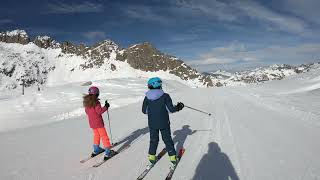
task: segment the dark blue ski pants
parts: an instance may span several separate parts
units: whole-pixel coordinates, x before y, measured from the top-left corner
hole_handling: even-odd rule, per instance
[[[167,153],[168,151],[169,156],[176,155],[176,152],[174,146],[173,139],[172,141],[170,126],[169,128],[163,129],[157,129],[149,128],[150,138],[149,154],[151,155],[155,155],[156,153],[159,141],[159,130],[161,133],[162,139],[164,142],[166,147]]]

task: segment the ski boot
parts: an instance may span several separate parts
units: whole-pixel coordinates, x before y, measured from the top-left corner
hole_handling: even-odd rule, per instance
[[[116,154],[118,153],[113,150],[108,149],[110,148],[105,148],[104,162],[105,161],[109,159]]]
[[[103,152],[104,151],[106,150],[102,148],[98,145],[93,145],[93,149],[94,149],[91,155],[91,157],[94,157],[99,154]]]
[[[174,169],[176,167],[177,163],[177,159],[176,155],[171,155],[173,156],[169,156],[169,157],[171,164],[170,169]]]
[[[148,157],[149,161],[151,164],[155,164],[156,162],[156,156],[154,155],[150,155],[149,153]]]
[[[156,162],[156,156],[154,155],[150,155],[149,153],[148,157],[149,163],[147,165],[147,169],[151,169],[154,165]]]

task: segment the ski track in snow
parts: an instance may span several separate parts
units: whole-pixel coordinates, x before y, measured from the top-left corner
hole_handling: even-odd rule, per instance
[[[275,142],[288,143],[286,147],[282,144],[278,144],[274,147],[279,148],[281,145],[283,149],[292,146],[296,146],[296,143],[288,139],[288,135],[285,135],[286,140],[281,140],[284,133],[285,134],[291,134],[291,136],[296,136],[296,139],[304,139],[296,134],[300,134],[298,129],[303,128],[311,129],[307,132],[316,132],[315,130],[316,124],[305,123],[310,121],[310,116],[304,117],[301,122],[300,116],[297,116],[297,110],[289,108],[280,105],[276,102],[272,103],[273,98],[262,98],[250,96],[249,93],[245,93],[237,91],[235,91],[232,93],[229,92],[229,96],[233,94],[244,99],[241,102],[242,111],[246,111],[245,110],[244,106],[249,105],[253,107],[247,107],[247,113],[251,114],[251,110],[257,109],[257,107],[261,110],[269,112],[267,117],[271,118],[269,119],[262,117],[256,118],[257,122],[260,119],[266,122],[262,122],[262,123],[268,126],[273,125],[271,124],[265,123],[269,121],[275,119],[288,121],[288,119],[282,116],[286,114],[290,118],[290,122],[277,122],[278,124],[269,129],[272,138],[269,144],[274,144]],[[286,151],[281,151],[281,149],[273,150],[269,148],[262,149],[260,150],[269,154],[274,154],[278,153],[286,156],[293,156],[291,157],[279,158],[279,162],[271,162],[275,165],[285,166],[288,162],[292,162],[293,164],[290,168],[296,168],[296,172],[300,169],[307,169],[308,164],[307,162],[305,166],[301,166],[293,159],[296,158],[303,162],[303,158],[301,158],[304,148],[296,147],[295,151],[300,151],[298,158],[289,153],[285,155]],[[263,179],[267,177],[270,179],[283,179],[278,177],[278,176],[282,175],[283,172],[270,173],[269,175],[265,175],[258,178],[247,171],[247,175],[244,175],[245,179]],[[304,177],[294,176],[292,175],[287,177],[287,179],[309,179]],[[308,142],[304,143],[310,147],[315,147],[310,149],[319,149],[318,145],[315,146]],[[255,165],[247,165],[248,171],[252,171],[252,169],[257,169]],[[277,131],[273,131],[278,133],[278,137],[272,137],[272,129],[278,129]],[[287,123],[288,129],[284,128],[285,129],[280,130],[278,126],[282,124],[283,125],[279,127],[285,127],[286,125],[282,123]],[[259,139],[266,140],[266,138],[261,137],[253,142],[259,142]],[[310,133],[307,135],[302,135],[308,139],[315,135],[308,136]],[[260,133],[255,133],[255,136],[260,135],[258,134],[264,135]],[[313,159],[311,156],[305,159]],[[246,123],[247,125],[251,125],[253,123]],[[311,166],[318,163],[313,162]],[[257,111],[252,111],[252,113],[257,113]],[[237,113],[238,115],[242,115],[242,113]],[[296,129],[296,132],[291,130]],[[250,128],[248,130],[252,130],[254,129]],[[310,173],[305,173],[309,175],[310,177]],[[270,168],[271,164],[267,167]],[[256,174],[262,174],[261,172]],[[267,129],[269,127],[264,127]],[[292,173],[288,171],[287,173]],[[300,130],[302,132],[304,130]],[[247,150],[243,152],[247,152]],[[235,104],[235,102],[232,103]],[[241,118],[241,116],[238,117]]]
[[[207,89],[193,89],[171,82],[166,85],[174,103],[182,100],[186,105],[212,113],[212,117],[186,108],[181,111],[170,115],[172,134],[176,148],[185,147],[186,151],[179,164],[173,177],[174,180],[184,180],[188,179],[205,180],[218,179],[225,180],[230,179],[257,180],[301,180],[320,179],[320,162],[318,156],[320,149],[320,143],[316,140],[320,135],[318,92],[304,87],[309,87],[318,82],[319,76],[314,72],[305,75],[292,77],[282,81],[276,81],[263,84],[245,87],[234,87]],[[124,140],[115,149],[121,148],[123,144],[131,144],[131,147],[127,149],[98,168],[90,167],[102,159],[102,155],[84,164],[80,164],[79,160],[90,154],[91,148],[92,135],[84,116],[79,114],[81,109],[71,109],[70,113],[59,111],[57,118],[68,116],[68,120],[0,133],[0,147],[7,147],[0,150],[0,179],[71,179],[83,180],[118,179],[122,180],[135,179],[144,169],[147,164],[147,158],[149,139],[147,124],[147,117],[141,113],[141,102],[143,95],[143,88],[138,87],[137,82],[131,79],[118,82],[131,82],[136,88],[128,93],[119,86],[112,86],[103,90],[110,97],[110,101],[116,105],[118,100],[119,108],[110,109],[113,138],[113,142]],[[145,180],[164,179],[169,170],[169,162],[167,153],[146,176]],[[21,105],[10,98],[0,100],[17,105]],[[73,98],[77,97],[64,90],[64,97]],[[123,101],[118,98],[123,93],[131,94]],[[165,146],[160,138],[158,152]],[[51,99],[47,97],[41,97],[49,103]],[[304,89],[304,91],[293,91],[296,89]],[[22,106],[20,112],[26,111]],[[97,82],[103,86],[104,82]],[[32,112],[32,106],[28,111]]]

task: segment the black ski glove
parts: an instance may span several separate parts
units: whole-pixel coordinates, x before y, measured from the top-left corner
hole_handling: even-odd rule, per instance
[[[110,107],[110,105],[106,99],[105,103],[105,107],[108,108]]]
[[[184,108],[184,104],[182,102],[178,102],[176,106],[177,110],[179,111],[183,109]]]

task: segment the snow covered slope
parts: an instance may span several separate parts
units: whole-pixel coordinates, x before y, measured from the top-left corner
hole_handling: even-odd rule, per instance
[[[179,112],[171,115],[171,122],[172,134],[177,148],[184,146],[187,150],[172,179],[181,180],[192,179],[199,180],[226,179],[265,180],[288,180],[297,179],[301,180],[320,179],[320,160],[318,155],[320,151],[320,143],[317,139],[320,135],[320,98],[320,69],[314,69],[304,74],[294,75],[281,81],[273,81],[257,85],[233,87],[209,88],[188,88],[176,82],[167,82],[167,88],[171,93],[174,102],[181,101],[187,105],[213,113],[211,117],[205,115],[186,108]],[[120,148],[125,144],[131,144],[131,147],[98,168],[90,168],[93,164],[103,157],[99,157],[85,164],[80,164],[79,160],[89,154],[91,150],[92,133],[84,116],[70,116],[69,120],[0,133],[0,154],[0,179],[75,179],[79,180],[118,179],[124,180],[135,179],[147,164],[147,154],[149,138],[147,124],[147,117],[141,113],[141,101],[130,105],[128,97],[136,97],[135,100],[142,100],[145,84],[138,79],[118,79],[111,82],[105,81],[96,81],[103,89],[102,100],[112,97],[110,114],[112,130],[114,141],[124,140],[116,149]],[[44,105],[48,111],[58,103],[62,108],[67,107],[67,101],[81,97],[81,88],[69,84],[51,88],[52,94],[64,94],[65,101]],[[164,179],[169,167],[169,161],[166,156],[151,171],[145,179]],[[22,105],[22,101],[15,98],[1,98],[0,110],[9,104],[12,107]],[[46,121],[45,116],[35,108],[33,120],[38,121]],[[0,118],[12,117],[20,121],[23,117],[15,117],[16,112],[12,111]],[[165,145],[161,142],[158,148],[160,149]],[[26,108],[13,108],[18,111]],[[79,92],[72,95],[68,92]],[[130,84],[131,88],[127,88],[126,84]]]
[[[34,88],[27,88],[24,96],[22,96],[19,91],[4,92],[0,94],[0,132],[33,126],[46,124],[59,121],[67,120],[84,116],[84,113],[82,105],[82,98],[83,94],[87,93],[88,86],[81,86],[85,83],[70,83],[70,84],[50,86],[51,87],[46,87],[39,92]],[[144,95],[146,83],[147,79],[127,78],[117,78],[119,79],[98,80],[92,82],[92,85],[98,86],[101,91],[100,97],[103,99],[108,99],[113,104],[112,107],[116,108],[133,103],[138,102]],[[172,91],[178,88],[184,88],[187,86],[180,83],[175,83],[172,85],[165,82],[164,87],[167,91]]]

